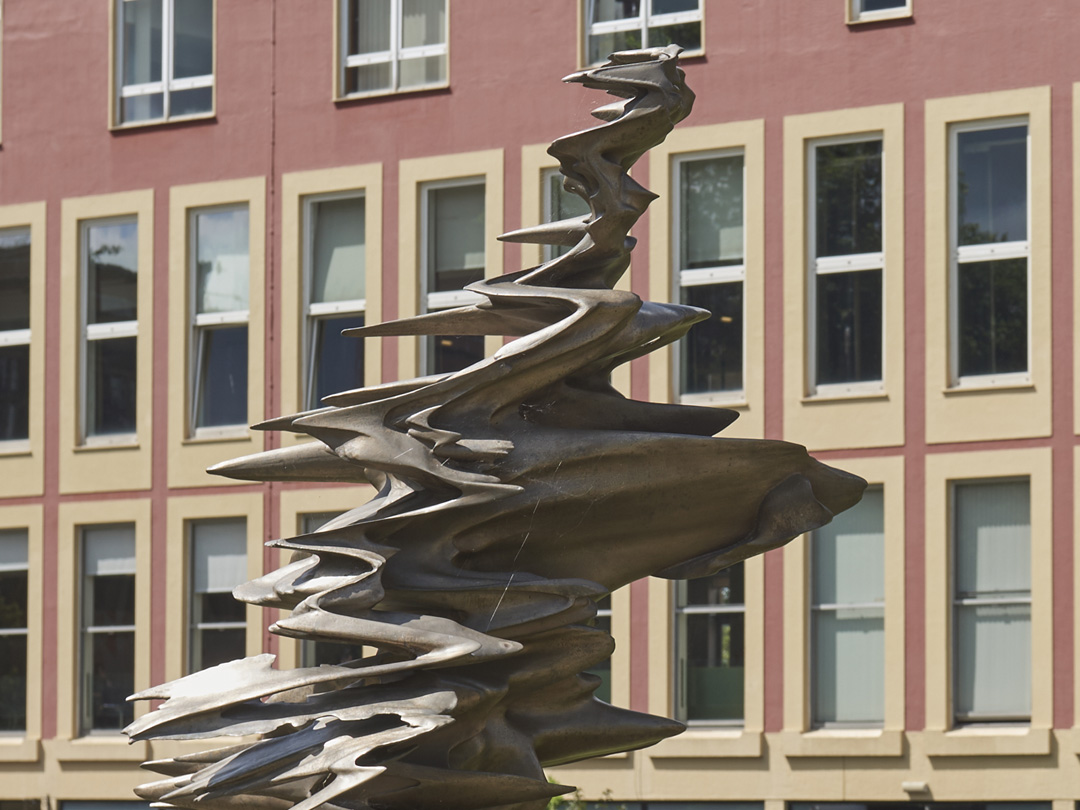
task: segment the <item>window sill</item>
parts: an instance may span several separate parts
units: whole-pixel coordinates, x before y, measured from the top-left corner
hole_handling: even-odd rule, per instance
[[[997,392],[1022,391],[1035,391],[1035,384],[1029,379],[1021,381],[1004,381],[996,384],[989,382],[950,386],[942,390],[944,395],[949,397],[970,394],[983,394]]]
[[[127,434],[110,437],[105,437],[88,439],[85,443],[74,447],[75,453],[116,450],[138,450],[140,446],[136,434]]]
[[[215,121],[217,112],[212,111],[208,113],[201,113],[193,115],[133,122],[110,125],[109,130],[114,133],[120,133],[133,130],[138,130],[156,127],[162,127],[177,124],[185,124],[195,122]]]
[[[708,407],[749,408],[749,404],[743,390],[738,391],[704,392],[699,393],[683,394],[679,396],[679,404]]]
[[[69,740],[51,740],[44,743],[59,762],[83,762],[98,761],[121,762],[142,762],[148,760],[149,748],[147,741],[139,741],[129,744],[128,738],[118,733],[106,735],[95,735]]]
[[[900,757],[903,752],[903,732],[898,730],[888,730],[877,728],[856,729],[848,728],[845,729],[821,729],[805,733],[791,732],[783,732],[783,749],[786,757]]]
[[[807,405],[826,404],[839,402],[885,400],[889,400],[889,396],[882,386],[878,385],[872,388],[853,386],[845,389],[840,386],[833,387],[825,391],[804,396],[800,400],[801,404]]]
[[[856,18],[847,20],[847,25],[854,26],[871,23],[908,19],[913,17],[913,11],[910,9],[891,9],[877,12],[866,12]]]
[[[376,98],[382,98],[433,91],[448,90],[451,84],[447,81],[442,83],[425,85],[395,90],[382,90],[337,96],[332,99],[335,104],[347,103]]]
[[[651,759],[702,758],[759,758],[762,754],[762,732],[743,729],[704,729],[691,727],[681,735],[664,740],[648,750]]]
[[[250,429],[245,425],[198,429],[195,435],[185,438],[182,443],[186,446],[207,444],[214,443],[246,441],[250,439]]]
[[[1048,756],[1051,752],[1051,733],[1049,728],[1034,728],[1027,726],[1014,726],[975,725],[949,731],[927,730],[922,733],[926,755],[933,757],[984,756]]]
[[[39,739],[20,736],[14,736],[0,735],[0,762],[6,763],[10,762],[31,763],[39,761],[41,757],[41,743]]]
[[[32,454],[31,446],[29,440],[14,440],[0,441],[0,457],[28,456]]]

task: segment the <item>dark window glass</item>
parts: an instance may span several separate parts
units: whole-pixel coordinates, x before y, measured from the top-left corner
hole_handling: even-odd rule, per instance
[[[18,635],[0,635],[0,732],[9,731],[23,731],[26,727],[27,638],[25,634]]]
[[[847,383],[880,380],[882,376],[882,270],[866,270],[858,272],[817,274],[816,329],[817,384]]]
[[[580,217],[589,213],[590,209],[585,200],[575,193],[566,190],[564,186],[564,177],[560,172],[556,171],[549,174],[547,179],[549,207],[544,221],[553,222]],[[545,260],[549,261],[568,252],[572,246],[550,245],[545,247]]]
[[[743,282],[732,282],[720,284],[690,286],[682,288],[683,303],[708,310],[713,314],[709,319],[694,325],[682,343],[682,393],[697,393],[715,391],[737,391],[743,388]]]
[[[484,359],[483,336],[440,335],[428,338],[428,343],[431,360],[432,373],[439,374],[461,370]]]
[[[882,248],[881,223],[882,202],[881,140],[820,146],[815,148],[816,192],[816,257],[880,252]]]
[[[213,0],[174,0],[174,34],[173,72],[176,79],[213,74]],[[173,100],[173,114],[178,114],[175,109],[175,94]]]
[[[958,264],[959,362],[959,376],[1013,373],[1026,371],[1028,367],[1027,318],[1027,259],[1000,260]]]
[[[211,112],[213,102],[213,89],[209,87],[204,87],[171,92],[170,97],[170,117],[177,117]]]
[[[0,630],[25,629],[27,625],[27,570],[0,570]]]
[[[198,399],[195,423],[196,427],[206,427],[245,424],[247,419],[248,359],[248,329],[246,325],[200,330],[200,362]]]
[[[609,55],[615,52],[625,50],[634,50],[642,48],[642,36],[640,30],[626,31],[595,35],[588,37],[589,49],[588,57],[590,64],[594,64],[605,61]]]
[[[88,324],[96,324],[137,320],[137,263],[138,259],[137,226],[133,221],[128,223],[95,225],[87,228],[87,303],[86,320]]]
[[[961,132],[957,135],[958,244],[962,246],[998,242],[1027,240],[1027,125],[996,129]]]
[[[892,9],[905,8],[907,4],[907,0],[861,0],[861,11],[865,13]]]
[[[679,168],[680,190],[680,270],[684,270],[742,265],[744,260],[743,228],[744,218],[744,158],[741,154],[732,156],[682,162]]]
[[[30,231],[23,229],[0,231],[0,331],[28,329],[30,325]]]
[[[361,313],[339,317],[330,317],[318,319],[315,324],[314,377],[312,388],[312,400],[308,407],[317,408],[322,398],[335,393],[362,387],[364,378],[364,344],[362,339],[341,335],[342,330],[364,326],[364,317]]]
[[[739,563],[710,577],[688,581],[685,586],[685,606],[733,606],[734,610],[722,612],[682,613],[683,632],[680,641],[685,657],[682,679],[688,718],[694,720],[738,721],[743,718],[744,680],[745,614],[741,608],[745,601],[743,564]]]
[[[91,435],[123,434],[136,432],[136,365],[137,337],[88,341],[87,346],[87,370],[88,404],[87,432]]]
[[[701,22],[688,22],[680,24],[649,28],[648,33],[649,47],[664,47],[671,44],[680,45],[685,51],[695,51],[701,49]]]
[[[96,632],[90,634],[83,653],[90,659],[86,663],[85,671],[89,680],[90,720],[92,729],[119,731],[133,721],[133,704],[125,699],[134,692],[134,632]]]
[[[302,655],[305,666],[316,667],[323,665],[341,665],[364,657],[363,645],[341,644],[329,642],[305,641]]]
[[[0,347],[0,441],[28,439],[29,413],[29,392],[30,382],[29,365],[30,347],[26,344]]]

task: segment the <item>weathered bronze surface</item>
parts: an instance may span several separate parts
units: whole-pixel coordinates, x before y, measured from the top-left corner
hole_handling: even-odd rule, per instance
[[[618,98],[592,113],[606,124],[556,140],[549,150],[560,162],[567,189],[587,199],[592,213],[583,218],[512,232],[502,239],[574,246],[567,254],[534,268],[470,285],[484,303],[353,330],[355,335],[518,335],[490,357],[461,371],[336,394],[323,409],[273,420],[257,427],[308,434],[319,441],[239,458],[210,471],[242,480],[372,481],[378,496],[307,535],[272,542],[293,555],[287,566],[235,590],[239,600],[287,612],[271,629],[284,636],[369,646],[376,654],[338,666],[276,671],[269,654],[226,663],[133,696],[166,701],[126,729],[132,740],[255,736],[228,748],[146,764],[166,778],[139,788],[140,796],[174,807],[509,808],[537,810],[568,788],[547,783],[542,767],[645,746],[682,731],[681,723],[610,706],[592,697],[599,679],[583,672],[609,657],[615,644],[607,633],[589,625],[598,598],[643,576],[703,577],[822,525],[860,499],[865,482],[813,460],[802,447],[782,442],[713,438],[737,416],[728,410],[638,402],[624,398],[609,384],[611,369],[678,339],[708,312],[686,306],[645,302],[613,287],[627,269],[634,240],[627,232],[655,197],[627,175],[632,164],[689,113],[694,99],[677,64],[678,47],[613,54],[609,63],[566,78]]]

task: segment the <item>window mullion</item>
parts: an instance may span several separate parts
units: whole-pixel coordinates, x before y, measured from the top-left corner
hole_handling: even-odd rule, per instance
[[[171,95],[170,91],[174,73],[174,59],[173,36],[174,23],[173,14],[173,0],[162,0],[162,69],[163,117],[167,120],[171,113]]]
[[[391,86],[394,92],[399,91],[400,69],[399,64],[403,33],[401,0],[391,0],[391,38],[390,36],[392,54],[391,61]]]

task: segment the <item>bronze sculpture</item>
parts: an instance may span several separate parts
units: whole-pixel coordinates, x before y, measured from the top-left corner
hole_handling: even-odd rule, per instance
[[[583,672],[611,655],[613,640],[590,624],[598,598],[642,576],[703,577],[822,525],[859,500],[865,482],[812,460],[802,447],[781,442],[712,438],[737,416],[730,410],[629,401],[610,386],[611,369],[677,339],[709,313],[687,306],[642,302],[635,294],[612,289],[628,266],[634,240],[626,234],[655,196],[629,178],[628,168],[690,112],[693,100],[672,47],[614,54],[608,63],[567,77],[619,99],[593,112],[605,124],[555,140],[549,152],[559,159],[567,188],[589,201],[589,216],[509,233],[503,239],[572,246],[569,252],[538,267],[469,285],[483,303],[349,331],[358,335],[485,335],[516,336],[493,355],[461,371],[335,394],[318,410],[273,420],[258,427],[309,434],[318,441],[249,456],[213,467],[215,473],[245,480],[371,481],[380,491],[372,501],[331,521],[312,534],[272,542],[295,553],[283,568],[236,589],[237,599],[289,612],[271,629],[298,638],[366,645],[378,652],[343,665],[278,671],[268,654],[223,664],[133,696],[166,702],[128,727],[131,739],[259,736],[255,741],[146,765],[166,778],[139,788],[140,796],[174,807],[484,808],[539,809],[567,788],[547,783],[542,767],[645,746],[682,731],[681,723],[609,706],[591,697],[599,680]]]

